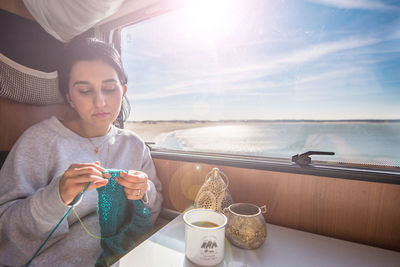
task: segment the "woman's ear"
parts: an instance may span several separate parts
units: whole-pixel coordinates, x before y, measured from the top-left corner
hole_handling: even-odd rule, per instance
[[[70,95],[69,94],[68,92],[66,95],[66,98],[68,102],[72,108],[75,108],[75,106],[71,99]]]
[[[127,91],[127,85],[125,85],[127,84],[123,85],[123,95],[124,97]]]

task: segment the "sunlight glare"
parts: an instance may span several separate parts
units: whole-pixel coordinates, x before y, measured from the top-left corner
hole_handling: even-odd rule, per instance
[[[229,0],[192,0],[185,11],[188,31],[193,37],[193,35],[202,41],[216,41],[225,39],[234,33],[241,20],[240,17],[241,12],[237,1]]]

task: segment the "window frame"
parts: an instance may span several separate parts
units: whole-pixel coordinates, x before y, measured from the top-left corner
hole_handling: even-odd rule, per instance
[[[208,164],[260,170],[307,175],[331,178],[337,178],[381,183],[394,184],[400,185],[400,168],[386,170],[369,168],[368,166],[364,167],[355,167],[348,164],[341,165],[319,161],[312,161],[310,165],[302,166],[288,160],[276,158],[250,156],[246,156],[233,154],[180,151],[175,150],[151,148],[151,145],[148,145],[153,159],[155,159]]]
[[[310,165],[301,166],[287,159],[267,157],[242,155],[238,154],[214,153],[166,149],[155,148],[151,146],[151,143],[146,143],[150,150],[152,157],[156,159],[186,162],[192,162],[208,164],[260,170],[316,176],[330,178],[337,178],[370,182],[393,184],[400,185],[400,167],[371,166],[366,164],[360,167],[360,164],[349,164],[324,161],[312,161]],[[181,5],[171,5],[169,4],[150,15],[143,16],[143,10],[133,13],[101,26],[98,31],[110,37],[108,41],[112,43],[118,51],[121,51],[121,35],[122,29],[169,12],[183,6]]]

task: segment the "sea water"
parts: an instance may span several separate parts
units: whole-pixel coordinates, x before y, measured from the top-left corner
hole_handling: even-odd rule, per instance
[[[297,122],[289,123],[269,123],[260,122],[256,123],[236,123],[217,126],[194,128],[179,130],[160,135],[156,141],[156,147],[189,151],[196,151],[211,152],[286,158],[290,159],[293,155],[313,150],[334,152],[335,156],[312,156],[313,160],[375,164],[393,166],[400,166],[400,122],[323,122],[301,123]]]

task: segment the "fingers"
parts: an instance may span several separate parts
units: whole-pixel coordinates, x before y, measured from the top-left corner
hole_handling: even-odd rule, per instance
[[[61,198],[65,204],[71,203],[74,199],[85,187],[90,181],[91,183],[87,189],[90,190],[105,186],[108,182],[108,178],[110,178],[112,174],[104,173],[107,170],[101,166],[99,161],[92,163],[82,163],[72,164],[66,171],[60,181],[59,189]],[[135,200],[142,199],[146,192],[148,187],[148,177],[146,173],[139,171],[130,170],[128,173],[124,172],[120,172],[120,177],[116,177],[115,180],[124,187],[124,191],[127,199]]]
[[[72,164],[68,169],[66,172],[66,176],[69,177],[79,176],[86,175],[90,175],[97,176],[102,178],[103,177],[103,173],[105,170],[104,168],[94,163],[85,163],[81,164]]]
[[[102,172],[103,176],[104,177],[108,179],[111,178],[111,174],[107,173],[105,173],[106,169],[102,167],[101,166],[100,162],[99,161],[95,161],[94,164],[98,165],[100,168],[98,169]],[[96,165],[95,167],[97,167]]]
[[[120,176],[121,177],[117,179],[117,182],[124,186],[128,188],[135,189],[139,188],[142,183],[142,186],[147,185],[147,181],[148,179],[147,175],[143,172],[137,171],[128,171],[128,173],[124,172],[121,172]]]
[[[116,178],[116,181],[124,187],[125,194],[128,199],[135,200],[142,199],[147,190],[148,184],[147,182],[148,180],[147,174],[143,173],[145,172],[136,171],[128,171],[128,173],[122,172],[121,171],[120,177]]]
[[[94,182],[88,187],[88,190],[90,190],[102,187],[108,184],[109,180],[107,179],[102,179],[102,180]]]
[[[83,163],[73,164],[66,170],[61,179],[59,185],[59,190],[60,196],[64,203],[67,204],[71,203],[74,199],[85,187],[87,183],[91,182],[90,187],[89,185],[88,190],[104,186],[108,183],[108,180],[103,178],[110,178],[110,174],[104,174],[102,173],[105,169],[99,165],[99,161],[94,163]]]

